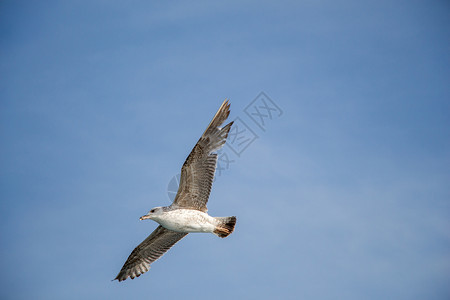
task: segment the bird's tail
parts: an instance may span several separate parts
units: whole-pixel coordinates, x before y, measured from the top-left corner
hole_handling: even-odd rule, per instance
[[[222,238],[224,238],[231,234],[234,230],[234,228],[236,223],[236,219],[235,215],[230,217],[218,217],[214,218],[218,221],[218,224],[213,232],[213,233]]]

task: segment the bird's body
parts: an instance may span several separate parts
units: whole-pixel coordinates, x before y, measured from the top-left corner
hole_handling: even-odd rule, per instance
[[[170,210],[159,215],[152,219],[157,222],[167,229],[169,229],[177,232],[192,233],[197,232],[209,233],[213,233],[219,223],[219,221],[205,213],[197,210],[189,209],[177,209],[173,210]]]
[[[146,215],[142,216],[141,220],[150,219],[160,224],[146,239],[133,250],[115,279],[122,281],[129,277],[133,279],[148,271],[151,263],[158,259],[176,243],[188,234],[193,232],[206,233],[212,233],[222,238],[226,237],[233,232],[236,222],[236,217],[212,217],[208,215],[206,206],[210,193],[217,161],[217,156],[214,152],[221,148],[225,143],[233,121],[221,128],[220,127],[227,118],[230,112],[227,99],[222,104],[205,131],[187,158],[181,170],[180,185],[176,196],[172,204],[166,207],[155,207]]]

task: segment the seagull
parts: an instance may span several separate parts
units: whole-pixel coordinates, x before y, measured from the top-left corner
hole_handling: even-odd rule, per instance
[[[213,217],[207,214],[207,204],[213,181],[218,156],[215,152],[221,148],[225,143],[233,122],[229,123],[220,129],[220,127],[228,117],[230,112],[227,98],[222,104],[210,123],[187,158],[182,167],[179,187],[175,199],[170,206],[153,208],[145,215],[139,220],[151,219],[160,225],[140,244],[133,250],[114,280],[123,281],[129,277],[133,279],[148,271],[151,263],[157,260],[175,244],[191,232],[212,233],[223,239],[233,232],[236,222],[236,217]]]

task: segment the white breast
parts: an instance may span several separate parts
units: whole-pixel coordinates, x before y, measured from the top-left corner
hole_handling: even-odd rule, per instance
[[[153,219],[164,227],[171,230],[179,232],[212,232],[216,229],[217,222],[215,219],[207,214],[197,210],[183,209],[177,209],[169,212],[165,212],[157,218]]]

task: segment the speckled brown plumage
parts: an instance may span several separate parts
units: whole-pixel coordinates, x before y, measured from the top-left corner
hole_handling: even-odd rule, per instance
[[[209,197],[214,177],[217,160],[217,154],[213,152],[218,150],[224,145],[233,122],[231,122],[222,128],[220,127],[229,115],[230,104],[225,100],[204,132],[182,166],[179,189],[172,205],[163,209],[167,210],[188,209],[197,210],[203,212],[207,211],[206,205]],[[168,229],[160,225],[140,244],[132,251],[116,278],[119,282],[129,278],[133,279],[150,270],[150,264],[158,259],[174,245],[189,233],[183,232],[179,232]],[[235,217],[215,218],[224,221],[219,224],[218,230],[215,234],[221,237],[227,236],[233,231],[236,221]]]

